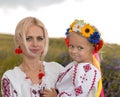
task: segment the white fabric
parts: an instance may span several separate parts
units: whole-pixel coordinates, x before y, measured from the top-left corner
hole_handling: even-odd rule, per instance
[[[22,71],[21,70],[19,67],[15,67],[13,70],[9,70],[5,72],[2,78],[2,82],[5,77],[6,80],[7,78],[10,83],[10,96],[8,97],[40,97],[40,93],[37,93],[41,91],[40,90],[44,88],[44,87],[48,89],[56,87],[55,86],[55,84],[58,76],[60,72],[61,71],[65,68],[59,64],[55,62],[43,62],[45,70],[45,75],[42,80],[42,82],[39,86],[39,84],[35,84],[33,85],[30,79],[26,79],[26,76],[24,72]],[[2,94],[4,94],[3,91],[2,89]],[[17,94],[14,92],[15,90],[17,93]],[[2,85],[1,89],[3,87]],[[34,94],[33,92],[34,90]],[[2,97],[4,97],[3,95]],[[6,95],[5,97],[7,97]]]
[[[99,70],[91,64],[87,63],[81,63],[77,64],[76,62],[73,62],[66,66],[65,71],[60,74],[56,84],[56,88],[58,89],[59,93],[58,97],[95,97],[95,94],[97,90],[98,82],[101,77],[101,74]]]

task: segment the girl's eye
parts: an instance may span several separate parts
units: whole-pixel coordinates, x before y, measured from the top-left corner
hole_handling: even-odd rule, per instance
[[[79,46],[78,49],[81,50],[84,48]]]
[[[74,48],[74,46],[72,45],[70,45],[69,48]]]

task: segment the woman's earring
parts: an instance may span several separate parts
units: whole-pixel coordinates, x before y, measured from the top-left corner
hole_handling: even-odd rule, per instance
[[[15,49],[15,53],[18,54],[22,54],[22,49],[20,47],[19,45],[19,47]]]

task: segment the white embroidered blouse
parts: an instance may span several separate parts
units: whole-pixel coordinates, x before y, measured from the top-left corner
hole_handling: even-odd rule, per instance
[[[81,63],[77,64],[76,62],[71,62],[65,69],[65,71],[60,74],[56,84],[56,88],[58,89],[59,93],[58,97],[95,97],[95,94],[97,90],[98,82],[101,77],[101,73],[100,72],[96,67],[91,64],[87,63]]]
[[[41,96],[41,92],[44,88],[51,89],[49,88],[54,88],[55,86],[56,81],[58,76],[60,72],[61,71],[65,68],[63,67],[59,64],[55,62],[43,62],[45,70],[45,75],[42,80],[42,83],[40,84],[32,84],[31,80],[28,78],[26,78],[26,76],[24,72],[22,71],[21,70],[19,67],[15,67],[13,70],[9,70],[4,73],[2,78],[1,85],[2,97],[43,97]]]

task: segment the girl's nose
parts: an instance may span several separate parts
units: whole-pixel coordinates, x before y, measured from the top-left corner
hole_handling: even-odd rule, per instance
[[[78,49],[77,48],[73,48],[72,51],[73,53],[77,53],[78,51]]]

